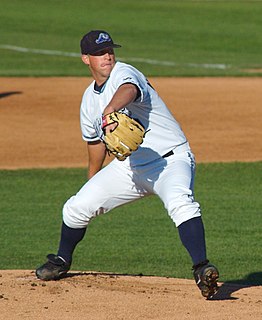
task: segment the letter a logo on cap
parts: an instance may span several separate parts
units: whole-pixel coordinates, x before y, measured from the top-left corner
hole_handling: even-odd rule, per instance
[[[94,41],[98,44],[100,44],[104,42],[111,41],[111,39],[109,35],[105,33],[100,33],[98,37],[99,38]]]

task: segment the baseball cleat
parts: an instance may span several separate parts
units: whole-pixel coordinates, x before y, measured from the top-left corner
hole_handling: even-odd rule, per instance
[[[197,265],[193,266],[193,274],[197,285],[201,291],[202,294],[205,298],[210,299],[215,295],[218,290],[218,286],[217,282],[219,277],[219,273],[217,269],[214,265],[210,264],[208,260],[205,261]]]
[[[47,257],[48,261],[44,264],[38,268],[36,270],[36,275],[39,279],[47,281],[50,280],[57,280],[59,279],[68,272],[70,268],[70,264],[65,261],[62,257],[53,254],[49,254]]]

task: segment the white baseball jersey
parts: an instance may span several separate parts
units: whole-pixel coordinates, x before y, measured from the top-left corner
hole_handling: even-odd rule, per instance
[[[74,228],[85,228],[93,218],[100,214],[108,212],[117,207],[151,194],[158,194],[171,218],[177,226],[188,220],[201,215],[199,204],[195,201],[193,192],[195,163],[193,154],[182,130],[164,103],[141,72],[128,64],[117,62],[112,71],[106,83],[100,88],[99,92],[95,90],[95,82],[91,84],[84,93],[81,105],[80,120],[83,139],[90,142],[100,140],[102,135],[101,125],[101,117],[105,108],[111,100],[118,87],[125,83],[132,83],[136,85],[140,92],[139,98],[124,108],[121,112],[127,112],[131,117],[139,119],[147,131],[143,142],[137,151],[133,152],[124,162],[115,159],[97,173],[73,196],[65,204],[63,210],[63,219],[67,226]],[[166,153],[170,153],[171,149],[174,152],[167,157],[163,157]]]
[[[86,141],[94,141],[99,140],[99,130],[96,125],[98,124],[104,109],[111,100],[116,90],[124,83],[131,83],[136,85],[140,92],[140,96],[137,100],[126,106],[123,112],[127,112],[129,116],[139,120],[144,126],[147,132],[141,147],[128,158],[124,161],[130,161],[131,167],[144,164],[162,156],[177,146],[186,142],[186,138],[178,123],[173,116],[157,93],[152,87],[142,73],[132,66],[121,62],[116,62],[108,80],[106,82],[100,92],[95,91],[95,81],[87,88],[83,96],[80,113],[80,121],[83,139]]]

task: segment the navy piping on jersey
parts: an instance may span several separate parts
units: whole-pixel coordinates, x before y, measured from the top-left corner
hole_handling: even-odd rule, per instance
[[[96,82],[95,81],[94,88],[94,92],[98,94],[102,93],[104,91],[105,85],[108,79],[104,82],[104,83],[99,86],[98,86]]]
[[[84,135],[83,136],[84,138],[88,140],[88,142],[98,141],[98,139],[99,141],[98,136],[92,137]]]

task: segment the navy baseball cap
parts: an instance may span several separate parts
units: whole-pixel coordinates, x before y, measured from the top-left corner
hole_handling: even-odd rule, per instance
[[[89,54],[91,55],[96,53],[97,52],[107,48],[117,48],[121,47],[121,45],[115,44],[112,39],[110,35],[106,32],[102,30],[93,30],[86,34],[85,34],[81,40],[80,45],[82,54]]]

